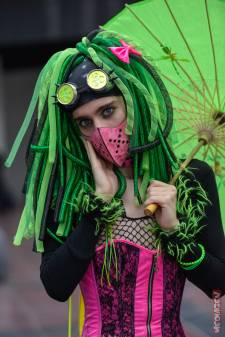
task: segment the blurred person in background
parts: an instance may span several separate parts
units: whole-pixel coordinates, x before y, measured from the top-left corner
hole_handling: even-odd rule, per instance
[[[0,216],[7,213],[15,207],[13,198],[5,181],[4,172],[4,158],[6,151],[6,142],[5,131],[6,129],[5,124],[4,111],[3,96],[2,75],[1,58],[0,61]],[[0,283],[6,280],[8,275],[8,262],[9,264],[8,258],[9,254],[8,247],[9,243],[3,226],[5,223],[0,222]]]
[[[3,91],[2,72],[3,74],[1,58],[0,59],[0,214],[6,212],[10,210],[15,206],[13,198],[10,192],[8,187],[5,182],[4,171],[4,163],[5,155],[7,150],[6,141],[6,126],[4,112],[4,106]]]
[[[8,277],[9,259],[9,244],[8,239],[2,227],[0,227],[0,284],[6,281]]]
[[[168,183],[179,167],[179,161],[172,152],[169,136],[172,124],[172,108],[170,98],[164,84],[155,70],[134,46],[112,34],[99,30],[83,38],[76,46],[54,54],[43,69],[37,82],[31,104],[33,108],[37,105],[37,112],[34,127],[26,155],[27,173],[24,185],[25,205],[14,241],[14,245],[20,245],[23,238],[34,238],[34,251],[42,253],[40,272],[41,279],[49,296],[59,301],[67,301],[79,283],[85,305],[85,318],[82,336],[134,336],[140,333],[144,336],[149,336],[151,332],[156,336],[185,336],[179,315],[183,291],[186,277],[212,299],[213,289],[219,289],[222,297],[225,293],[225,242],[214,175],[210,167],[204,162],[193,160],[188,168],[177,181],[176,187]],[[154,218],[144,215],[145,206],[156,202],[159,206]]]

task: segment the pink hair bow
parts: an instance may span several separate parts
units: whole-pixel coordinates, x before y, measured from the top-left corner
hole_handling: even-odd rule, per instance
[[[109,47],[109,48],[112,52],[115,55],[122,61],[126,63],[130,63],[129,56],[129,54],[133,54],[141,56],[141,52],[138,51],[133,48],[124,41],[122,40],[120,40],[120,41],[122,45],[121,47]]]

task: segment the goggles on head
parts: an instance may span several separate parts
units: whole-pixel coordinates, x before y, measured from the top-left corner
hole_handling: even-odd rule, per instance
[[[101,69],[92,69],[87,73],[83,75],[83,80],[81,85],[77,85],[74,80],[69,78],[67,82],[60,85],[57,90],[56,95],[57,101],[66,108],[73,108],[78,105],[78,101],[79,101],[82,94],[86,96],[86,101],[91,101],[89,100],[99,97],[105,96],[109,91],[113,89],[114,85],[110,79],[107,73]],[[96,93],[96,97],[95,96]]]

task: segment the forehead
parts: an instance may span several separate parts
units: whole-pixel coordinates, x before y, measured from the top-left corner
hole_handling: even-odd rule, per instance
[[[108,97],[104,97],[93,100],[77,108],[73,111],[73,116],[74,118],[78,118],[84,116],[90,116],[95,113],[100,109],[103,108],[108,105],[115,103],[119,104],[120,102],[122,105],[122,97],[120,96],[106,96]]]

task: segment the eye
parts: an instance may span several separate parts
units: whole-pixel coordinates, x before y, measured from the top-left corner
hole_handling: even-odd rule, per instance
[[[86,128],[93,126],[92,125],[92,120],[90,119],[80,119],[78,123],[79,127]]]
[[[114,108],[112,107],[108,107],[104,109],[101,114],[102,114],[103,118],[106,118],[112,115],[114,111]]]

